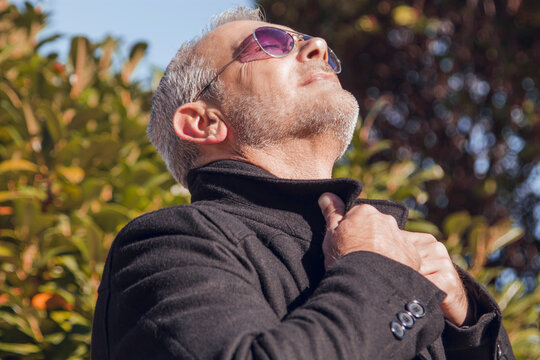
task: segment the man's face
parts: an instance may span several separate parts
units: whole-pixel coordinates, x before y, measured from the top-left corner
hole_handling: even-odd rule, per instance
[[[224,88],[221,107],[226,121],[231,128],[237,143],[241,146],[261,147],[276,144],[283,140],[298,138],[308,138],[327,132],[338,140],[341,153],[345,149],[351,138],[358,114],[358,104],[352,95],[341,88],[338,78],[327,62],[327,44],[322,38],[313,38],[307,41],[297,41],[291,53],[281,58],[271,58],[247,62],[235,61],[218,77]],[[205,55],[212,59],[216,70],[228,63],[234,56],[235,52],[245,39],[258,27],[269,26],[291,30],[283,26],[254,21],[237,21],[220,26],[207,36],[204,43]]]

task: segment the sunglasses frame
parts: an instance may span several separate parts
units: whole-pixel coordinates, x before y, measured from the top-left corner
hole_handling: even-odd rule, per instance
[[[240,57],[250,44],[254,40],[262,51],[272,58],[282,58],[290,54],[296,46],[296,42],[301,40],[306,41],[314,37],[309,35],[293,31],[267,26],[257,28],[242,42],[245,42],[247,38],[251,38],[241,49],[237,50],[235,55],[232,60],[222,67],[212,79],[198,92],[193,101],[193,102],[198,101],[200,97],[220,75],[229,66]],[[271,54],[262,46],[257,38],[256,31],[262,29],[272,29],[281,31],[289,35],[293,40],[293,46],[288,53],[281,55],[275,55]],[[341,62],[337,56],[328,45],[327,47],[328,56],[335,60],[337,70],[332,68],[337,75],[341,72]]]

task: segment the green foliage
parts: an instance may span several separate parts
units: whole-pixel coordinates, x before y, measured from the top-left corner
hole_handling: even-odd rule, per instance
[[[68,64],[59,63],[54,54],[44,57],[37,53],[39,45],[35,36],[44,25],[45,15],[28,4],[22,12],[0,1],[0,144],[0,358],[19,359],[88,359],[92,317],[101,274],[108,249],[116,233],[128,221],[141,213],[173,204],[185,203],[189,198],[174,181],[146,138],[145,127],[149,114],[151,94],[136,83],[131,82],[130,77],[138,62],[144,55],[146,43],[135,44],[118,74],[111,70],[111,59],[116,47],[116,40],[108,38],[99,43],[92,43],[83,37],[72,38]]]
[[[532,279],[540,270],[540,236],[537,232],[540,221],[540,191],[536,185],[540,174],[540,66],[540,1],[467,1],[311,0],[257,0],[265,10],[269,21],[289,26],[298,31],[323,37],[343,62],[342,85],[357,97],[363,115],[379,106],[376,117],[366,116],[366,125],[372,141],[391,140],[392,148],[378,155],[378,159],[415,159],[416,163],[433,161],[442,167],[446,176],[429,183],[425,190],[429,195],[428,201],[421,204],[427,219],[441,226],[448,213],[467,209],[471,214],[485,216],[491,224],[511,215],[524,229],[524,236],[505,250],[500,259],[507,266]]]
[[[107,251],[116,233],[127,221],[143,212],[188,201],[188,194],[175,183],[145,137],[145,127],[150,107],[150,93],[129,79],[146,48],[144,43],[135,44],[118,73],[111,70],[111,60],[116,48],[116,40],[109,38],[95,44],[82,37],[73,38],[68,64],[59,63],[54,54],[45,57],[36,53],[40,46],[56,37],[36,42],[36,35],[47,17],[29,4],[22,12],[0,0],[0,325],[0,359],[89,359],[90,330],[97,290]],[[505,269],[484,267],[489,255],[515,241],[522,233],[506,219],[492,224],[483,217],[461,212],[449,214],[441,227],[426,221],[421,212],[412,210],[408,230],[431,232],[444,240],[456,263],[469,270],[491,290],[504,312],[506,325],[517,355],[524,359],[531,359],[539,352],[538,309],[540,298],[538,290],[526,293],[524,283],[518,279],[498,288],[495,283]],[[400,200],[414,199],[417,204],[424,204],[430,199],[425,185],[444,176],[442,168],[436,164],[425,168],[410,160],[389,161],[379,156],[393,145],[386,141],[367,143],[369,129],[386,101],[382,99],[372,106],[346,157],[335,169],[335,175],[353,177],[364,182],[364,196]]]
[[[408,230],[429,232],[444,241],[455,262],[469,271],[489,289],[500,304],[516,355],[521,359],[540,359],[540,296],[539,277],[540,243],[535,235],[540,219],[540,194],[536,186],[540,172],[540,98],[538,88],[540,53],[540,1],[457,1],[258,0],[257,4],[264,9],[269,22],[285,25],[301,32],[323,37],[343,62],[342,85],[354,94],[360,105],[363,123],[348,155],[335,170],[335,175],[357,178],[364,183],[363,196],[405,201],[411,209]]]
[[[501,286],[496,286],[498,280],[506,269],[502,267],[487,267],[488,258],[522,237],[524,231],[515,225],[510,219],[503,219],[494,224],[489,224],[484,216],[472,216],[466,211],[455,212],[447,215],[441,228],[426,220],[420,211],[411,210],[406,230],[430,233],[444,242],[454,262],[466,270],[487,287],[498,303],[503,313],[503,321],[518,359],[536,359],[540,351],[540,331],[539,327],[540,307],[540,288],[526,292],[526,284],[519,278]],[[444,176],[442,168],[435,163],[424,169],[409,160],[387,161],[378,159],[378,155],[392,146],[387,140],[371,144],[366,142],[367,134],[366,121],[353,140],[351,148],[334,170],[334,176],[355,178],[361,181],[364,186],[361,197],[380,198],[402,201],[414,198],[416,203],[423,204],[429,199],[425,189],[426,182],[437,180]]]

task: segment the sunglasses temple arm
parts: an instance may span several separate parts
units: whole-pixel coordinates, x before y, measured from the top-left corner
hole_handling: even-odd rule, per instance
[[[200,97],[210,86],[219,76],[220,74],[224,72],[227,67],[237,60],[237,59],[248,46],[254,39],[253,35],[252,37],[251,35],[251,40],[246,42],[246,44],[236,51],[235,50],[236,54],[231,61],[230,61],[220,69],[214,77],[202,88],[194,99],[193,102],[197,101]]]
[[[236,57],[231,60],[231,61],[221,68],[215,76],[201,89],[194,99],[193,102],[196,102],[200,97],[211,85],[227,67],[231,64],[236,60]]]

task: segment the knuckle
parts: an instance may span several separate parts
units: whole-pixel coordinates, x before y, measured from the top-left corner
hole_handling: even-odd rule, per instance
[[[381,213],[378,209],[371,205],[367,204],[362,204],[354,207],[350,212],[355,216],[365,218],[369,217],[377,219],[385,223],[395,225],[397,226],[397,221],[392,215]]]
[[[443,277],[443,281],[447,288],[451,289],[455,287],[456,287],[457,281],[455,276],[450,272],[446,272]]]
[[[448,256],[448,252],[446,247],[442,242],[438,242],[438,240],[434,245],[436,249],[437,252],[442,255]]]
[[[382,214],[382,215],[386,221],[386,222],[391,223],[391,224],[396,226],[397,228],[397,222],[393,215],[386,214]]]
[[[426,234],[426,238],[431,242],[443,245],[444,247],[444,245],[437,240],[432,234]]]
[[[362,204],[357,206],[356,206],[352,209],[356,212],[362,214],[377,214],[378,212],[378,210],[374,207],[372,205],[366,204]]]
[[[332,216],[337,213],[337,209],[336,208],[332,206],[327,206],[323,211],[324,216],[327,218]]]
[[[427,246],[433,246],[437,247],[440,242],[431,234],[425,233],[410,233],[415,235],[412,236],[416,236],[417,239]]]

